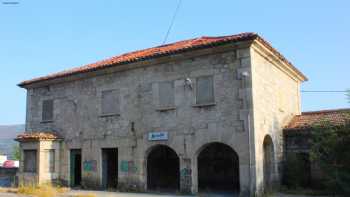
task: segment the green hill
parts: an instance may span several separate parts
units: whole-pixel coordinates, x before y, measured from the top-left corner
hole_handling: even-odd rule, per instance
[[[16,136],[24,131],[24,125],[0,125],[0,153],[3,154],[7,155],[10,160],[12,158],[12,154],[13,148],[17,143],[14,139]]]

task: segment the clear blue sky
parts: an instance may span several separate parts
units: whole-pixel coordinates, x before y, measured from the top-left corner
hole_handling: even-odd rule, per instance
[[[1,89],[0,104],[0,124],[7,124],[24,123],[26,95],[24,90],[16,86],[20,81],[88,63],[125,52],[158,45],[162,42],[178,0],[130,0],[90,1],[74,0],[46,1],[18,0],[19,5],[8,5],[0,4],[0,65],[1,70],[0,85]],[[350,43],[350,0],[344,0],[325,1],[319,0],[271,0],[267,1],[253,0],[218,0],[214,1],[184,0],[169,38],[169,42],[206,35],[211,36],[233,34],[241,32],[257,32],[269,41],[297,67],[309,77],[309,81],[303,84],[302,89],[307,90],[344,90],[350,87],[349,47]],[[302,100],[302,107],[304,111],[332,108],[339,108],[350,107],[343,93],[303,93]]]

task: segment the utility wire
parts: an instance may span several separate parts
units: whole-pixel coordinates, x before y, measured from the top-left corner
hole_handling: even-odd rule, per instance
[[[334,90],[303,90],[300,92],[311,93],[346,93],[347,91],[336,90],[332,91]]]
[[[176,8],[172,18],[171,21],[170,25],[168,29],[162,44],[164,45],[166,42],[170,33],[176,18],[178,12],[181,4],[182,2],[182,0],[179,0]]]

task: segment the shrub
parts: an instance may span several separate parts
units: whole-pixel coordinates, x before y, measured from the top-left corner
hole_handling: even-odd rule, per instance
[[[288,153],[285,163],[284,167],[284,171],[283,184],[288,187],[287,188],[291,189],[304,188],[308,188],[310,185],[310,169],[309,154],[305,153]]]
[[[63,193],[67,191],[67,189],[65,188],[59,187],[55,187],[50,184],[45,184],[38,186],[34,184],[29,184],[27,185],[20,185],[18,188],[18,189],[17,193],[21,194],[34,196],[37,197],[54,197],[58,195],[59,193]]]
[[[313,161],[318,163],[322,172],[323,176],[323,180],[324,184],[328,190],[334,194],[348,196],[350,195],[350,128],[350,122],[348,122],[343,126],[333,126],[327,122],[322,122],[314,127],[312,134],[311,152],[311,157]]]

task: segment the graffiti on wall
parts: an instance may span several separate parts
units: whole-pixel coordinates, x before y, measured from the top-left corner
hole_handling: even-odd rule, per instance
[[[127,161],[123,160],[122,162],[121,160],[121,170],[122,172],[131,173],[135,173],[137,172],[137,168],[134,161]]]
[[[184,166],[185,167],[180,170],[180,181],[181,187],[180,187],[182,192],[191,192],[192,182],[192,170],[190,166],[191,166],[191,160],[187,158],[183,158]]]
[[[97,161],[95,160],[87,160],[83,162],[83,167],[84,171],[89,172],[93,172],[97,171]]]
[[[181,176],[190,176],[191,174],[191,169],[187,168],[185,168],[180,171]]]
[[[180,179],[181,187],[183,192],[190,192],[191,190],[192,182],[192,178],[191,173],[192,175],[192,170],[189,168],[185,168],[180,171]]]

